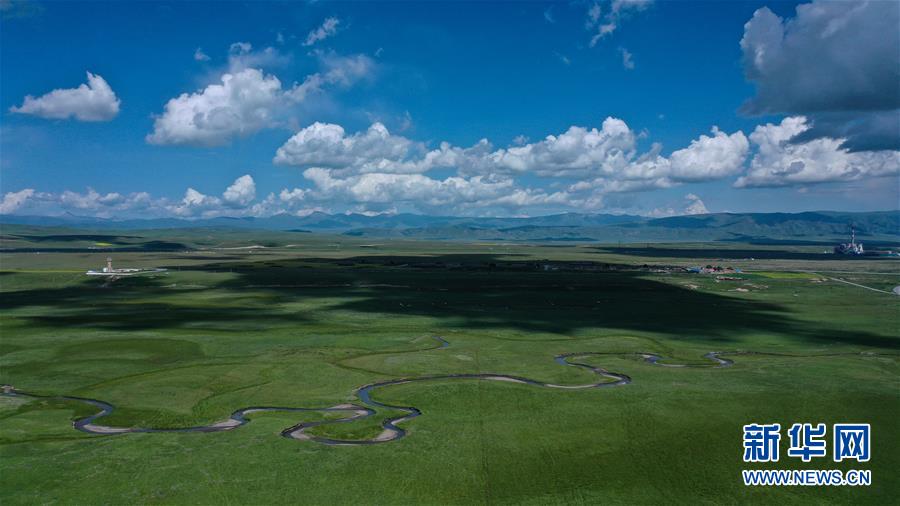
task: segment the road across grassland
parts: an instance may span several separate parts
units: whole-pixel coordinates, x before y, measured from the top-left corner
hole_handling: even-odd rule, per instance
[[[827,276],[822,275],[827,279],[833,281],[839,282],[877,292],[882,293],[889,295],[895,295],[891,292],[871,287],[855,283],[837,278],[834,278]]]

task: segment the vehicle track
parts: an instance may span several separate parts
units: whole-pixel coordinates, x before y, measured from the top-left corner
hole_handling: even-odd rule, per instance
[[[650,353],[574,352],[557,355],[553,359],[560,365],[582,368],[592,372],[604,380],[586,384],[570,385],[547,383],[515,375],[487,373],[469,373],[433,375],[394,379],[367,384],[354,390],[354,394],[364,406],[350,403],[320,408],[261,406],[253,406],[235,410],[227,419],[209,425],[173,428],[120,427],[101,425],[94,422],[111,414],[115,408],[112,404],[99,400],[81,397],[42,395],[25,392],[8,385],[2,386],[2,395],[43,399],[54,399],[79,402],[98,408],[98,413],[72,421],[76,430],[91,434],[106,435],[133,433],[219,432],[232,430],[250,422],[248,415],[261,412],[295,412],[348,413],[341,418],[300,423],[282,430],[281,436],[292,439],[316,442],[329,445],[373,445],[397,440],[405,436],[408,431],[396,425],[411,420],[422,415],[422,411],[413,406],[392,405],[374,400],[371,395],[374,390],[396,385],[439,380],[476,380],[501,381],[547,388],[572,390],[615,387],[629,384],[633,381],[628,375],[614,372],[585,363],[569,360],[577,357],[600,356],[636,356],[651,365],[676,368],[721,368],[733,365],[733,361],[721,356],[754,355],[800,358],[843,356],[873,356],[885,354],[867,353],[838,353],[818,355],[798,355],[745,351],[710,352],[702,356],[712,362],[708,364],[674,364],[662,363],[663,357]],[[307,430],[324,425],[349,422],[377,415],[374,407],[402,411],[401,415],[386,418],[381,422],[382,432],[373,438],[357,440],[333,439],[312,434]],[[440,336],[432,336],[440,345],[429,350],[446,348],[450,343]]]

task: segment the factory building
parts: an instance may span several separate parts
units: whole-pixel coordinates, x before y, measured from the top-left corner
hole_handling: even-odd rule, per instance
[[[851,226],[851,233],[850,242],[839,244],[834,247],[834,254],[855,255],[864,255],[863,243],[857,243],[855,239],[855,229]]]

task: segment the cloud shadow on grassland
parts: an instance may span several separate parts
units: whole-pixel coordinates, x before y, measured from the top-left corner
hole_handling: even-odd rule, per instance
[[[743,333],[774,333],[805,341],[894,348],[900,347],[900,341],[892,336],[859,330],[847,330],[800,320],[784,305],[710,293],[652,279],[623,265],[579,262],[551,262],[559,270],[543,271],[544,263],[531,260],[512,260],[491,255],[429,255],[411,257],[361,256],[344,259],[311,258],[265,262],[265,266],[249,263],[210,264],[194,268],[204,270],[228,269],[236,275],[220,286],[233,289],[250,287],[296,298],[315,297],[346,298],[335,309],[381,315],[422,316],[444,320],[448,324],[476,330],[505,328],[546,333],[570,334],[583,329],[595,328],[655,332],[685,339],[709,339],[730,342]]]
[[[230,273],[228,279],[210,287],[179,288],[175,293],[162,278],[124,278],[105,288],[96,280],[88,280],[76,286],[59,289],[43,288],[0,293],[0,309],[47,308],[18,317],[43,327],[88,328],[125,331],[176,328],[204,328],[246,332],[247,328],[262,331],[271,326],[295,325],[299,333],[313,315],[284,310],[284,304],[323,298],[338,301],[330,308],[377,316],[419,316],[437,319],[442,325],[473,329],[505,329],[566,335],[597,328],[658,333],[687,340],[696,339],[736,342],[739,335],[750,333],[780,334],[799,341],[893,348],[900,348],[900,341],[893,336],[861,330],[847,330],[826,321],[816,325],[799,319],[785,305],[711,293],[657,280],[621,265],[578,262],[551,262],[554,270],[544,271],[544,263],[486,255],[435,255],[427,256],[361,256],[343,259],[317,258],[209,263],[189,268],[196,271]],[[216,299],[205,296],[208,289],[217,289]],[[180,276],[191,276],[184,266]],[[314,318],[323,318],[320,309]]]
[[[45,288],[0,292],[0,311],[24,308],[47,308],[18,318],[26,319],[38,326],[69,328],[86,328],[110,330],[134,331],[185,327],[243,331],[248,325],[263,330],[268,323],[301,323],[308,320],[302,315],[278,310],[278,305],[286,296],[275,294],[261,294],[250,303],[245,299],[215,304],[205,301],[190,302],[190,293],[202,293],[206,288],[180,288],[175,292],[166,286],[170,281],[160,277],[121,278],[108,284],[98,279],[88,279],[77,285],[58,289]],[[161,301],[159,297],[170,296],[176,293],[180,296],[177,303]]]

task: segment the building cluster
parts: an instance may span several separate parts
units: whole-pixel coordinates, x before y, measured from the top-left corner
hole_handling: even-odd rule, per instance
[[[741,269],[728,266],[726,268],[719,265],[714,266],[712,265],[707,265],[705,266],[697,266],[689,267],[685,270],[690,273],[703,274],[715,274],[719,275],[723,274],[742,273]]]

